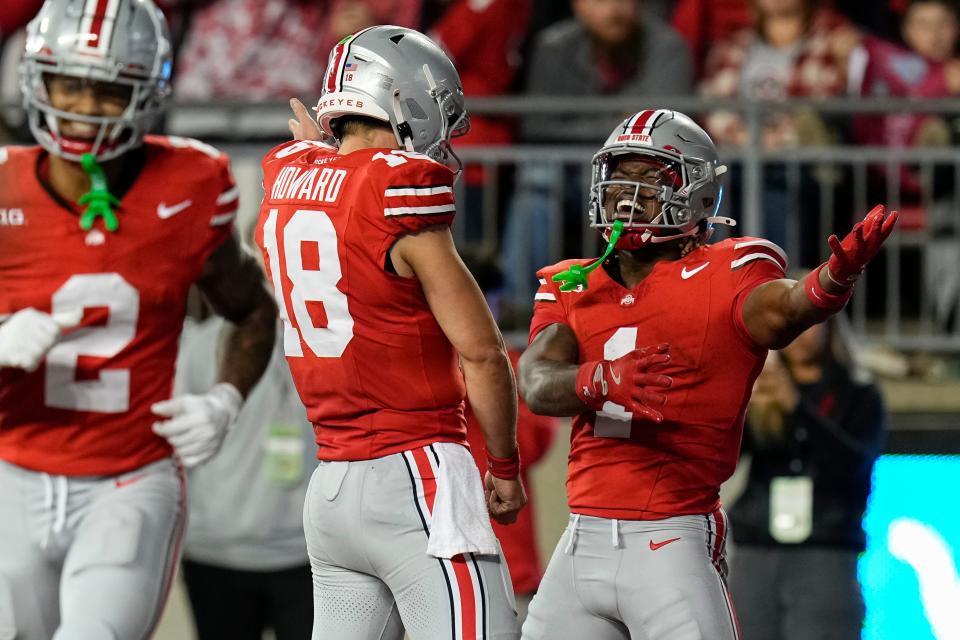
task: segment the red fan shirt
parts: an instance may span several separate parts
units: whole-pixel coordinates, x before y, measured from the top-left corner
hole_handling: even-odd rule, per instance
[[[457,354],[433,316],[418,279],[400,277],[387,270],[388,252],[399,237],[431,226],[452,224],[455,208],[452,187],[454,175],[450,169],[419,154],[383,149],[363,149],[344,155],[319,142],[289,142],[271,151],[263,160],[265,196],[256,235],[262,249],[284,323],[284,346],[293,377],[315,431],[320,460],[354,460],[380,457],[437,442],[466,442],[463,409],[464,385]]]
[[[78,209],[52,197],[36,176],[44,152],[38,147],[0,149],[0,318],[29,307],[45,312],[84,311],[80,326],[65,331],[36,372],[0,368],[0,459],[31,469],[62,475],[116,475],[171,455],[169,443],[152,432],[151,404],[170,397],[176,356],[189,286],[196,280],[209,256],[230,234],[239,199],[226,156],[207,145],[189,139],[146,136],[146,164],[116,210],[120,223],[117,232],[105,231],[99,219],[89,232],[78,227]]]
[[[754,381],[759,373],[767,352],[751,340],[742,321],[742,304],[755,286],[784,276],[787,258],[775,244],[757,238],[736,238],[696,249],[680,260],[658,262],[651,273],[633,289],[626,289],[601,267],[589,274],[587,289],[562,293],[551,277],[574,264],[589,264],[587,260],[569,261],[543,269],[530,332],[531,341],[541,330],[554,323],[567,324],[577,336],[581,362],[617,358],[636,348],[666,342],[671,345],[671,362],[660,370],[674,379],[668,390],[662,425],[636,420],[621,406],[610,403],[604,412],[588,412],[573,418],[567,488],[571,512],[587,515],[630,520],[651,520],[680,515],[708,513],[719,505],[719,486],[732,474],[738,458],[745,411]]]

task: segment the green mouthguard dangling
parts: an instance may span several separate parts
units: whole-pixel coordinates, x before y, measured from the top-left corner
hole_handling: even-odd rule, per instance
[[[109,192],[105,175],[92,153],[86,153],[81,156],[81,166],[91,179],[91,189],[78,200],[78,204],[87,206],[81,215],[79,223],[80,228],[86,231],[91,230],[97,217],[103,218],[105,228],[111,232],[115,232],[119,226],[119,221],[111,206],[119,206],[119,200]]]
[[[580,265],[572,265],[570,269],[556,274],[552,278],[553,281],[561,283],[559,287],[560,291],[571,291],[581,287],[585,290],[588,287],[587,280],[588,275],[602,264],[614,249],[617,241],[622,233],[624,225],[620,219],[614,222],[608,243],[604,252],[600,258],[591,264],[586,266]]]

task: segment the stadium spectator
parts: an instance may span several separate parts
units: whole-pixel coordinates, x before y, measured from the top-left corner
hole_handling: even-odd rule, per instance
[[[665,22],[644,12],[638,0],[571,0],[575,17],[547,27],[535,37],[526,71],[525,94],[532,96],[634,96],[648,100],[653,97],[684,95],[692,92],[692,68],[690,54],[682,38]],[[503,247],[508,289],[514,298],[528,295],[532,299],[536,285],[535,270],[540,265],[549,262],[548,245],[550,236],[560,234],[570,242],[569,253],[580,251],[583,215],[580,174],[568,175],[562,165],[537,163],[520,166],[518,186],[509,210]],[[522,139],[531,143],[587,142],[594,144],[603,139],[620,118],[613,114],[609,119],[590,114],[540,114],[523,120]],[[551,194],[562,190],[562,223],[553,213],[554,199]]]
[[[852,95],[873,99],[896,98],[940,98],[960,94],[960,60],[954,57],[960,33],[960,18],[957,5],[945,0],[911,0],[904,9],[901,31],[905,47],[874,37],[866,37],[851,56],[849,89]],[[922,278],[933,306],[935,318],[940,326],[952,329],[960,308],[960,280],[955,273],[960,250],[960,229],[954,219],[954,193],[956,188],[953,163],[900,164],[896,168],[885,163],[870,166],[867,176],[868,198],[893,199],[901,204],[905,228],[929,228],[933,234],[924,254],[925,266]],[[955,143],[951,118],[932,113],[906,111],[897,113],[859,115],[853,119],[853,140],[858,144],[896,148],[943,147]]]
[[[745,98],[773,101],[794,97],[828,97],[840,95],[844,88],[846,64],[851,50],[856,46],[859,36],[846,20],[828,9],[818,9],[818,0],[755,0],[755,26],[741,30],[716,44],[708,53],[705,76],[698,90],[706,98]],[[795,146],[806,141],[795,117],[783,113],[774,115],[764,123],[763,140],[767,149]],[[711,113],[706,120],[706,129],[718,144],[744,145],[747,141],[747,129],[743,120],[735,114],[725,111]]]
[[[300,2],[296,0],[218,0],[197,9],[181,50],[175,92],[178,99],[197,100],[232,98],[252,101],[285,98],[291,95],[315,96],[320,94],[327,53],[342,36],[382,22],[387,22],[403,26],[417,26],[421,0],[330,0],[326,2]]]
[[[754,0],[755,25],[717,43],[708,54],[704,78],[699,86],[700,95],[707,98],[740,98],[766,101],[761,124],[762,146],[770,151],[809,145],[824,145],[833,143],[838,134],[812,111],[776,109],[776,102],[795,97],[825,98],[839,95],[844,91],[847,60],[859,37],[848,21],[829,9],[821,8],[819,0]],[[764,215],[762,230],[743,229],[748,233],[760,233],[773,242],[789,248],[805,263],[818,260],[819,237],[833,229],[813,229],[810,223],[798,219],[800,246],[788,244],[788,221],[783,212],[790,210],[786,167],[781,164],[768,163],[764,166],[762,207]],[[747,122],[738,114],[724,109],[707,114],[704,126],[718,145],[746,146],[749,141]],[[833,188],[834,173],[821,172],[817,175],[805,168],[801,176],[799,209],[808,212],[818,210],[818,188]],[[739,208],[739,168],[735,166],[731,180],[734,209]]]
[[[749,1],[745,0],[679,0],[674,9],[671,20],[672,27],[685,39],[691,52],[697,78],[702,76],[704,62],[707,53],[714,43],[725,39],[734,33],[751,25],[752,19]]]
[[[432,27],[429,35],[444,49],[458,69],[465,94],[473,97],[496,96],[508,93],[512,89],[520,61],[520,48],[526,36],[531,16],[531,0],[490,0],[482,3],[471,0],[446,0],[444,13]],[[487,176],[484,168],[477,165],[468,165],[465,172],[466,196],[463,203],[467,238],[471,241],[480,241],[483,230],[483,184],[496,176]],[[474,145],[506,145],[515,140],[515,124],[512,118],[492,116],[471,116],[471,130],[457,142],[459,148]]]
[[[209,463],[188,472],[189,519],[184,548],[183,573],[199,640],[260,640],[264,631],[271,628],[277,640],[297,640],[310,637],[313,613],[312,584],[303,531],[302,510],[308,482],[316,463],[312,430],[283,357],[280,331],[273,356],[261,380],[250,395],[221,451]],[[223,322],[213,317],[200,324],[187,325],[182,338],[175,387],[177,393],[197,393],[210,387],[215,376],[217,338]]]
[[[556,419],[533,414],[522,400],[518,398],[517,436],[522,464],[521,479],[527,492],[528,504],[512,525],[504,526],[492,521],[493,529],[502,547],[509,568],[518,605],[518,615],[521,622],[525,616],[526,609],[542,578],[543,566],[537,545],[533,490],[530,481],[530,470],[541,462],[553,443],[558,424]],[[495,260],[486,253],[467,247],[460,251],[462,258],[483,292],[496,320],[498,318],[499,300],[503,284],[503,274]],[[466,409],[468,441],[474,458],[482,473],[486,470],[485,448],[482,431],[468,403]],[[515,370],[522,351],[508,346],[508,354]]]
[[[862,378],[853,362],[841,315],[810,328],[780,352],[770,352],[749,404],[743,451],[753,454],[746,490],[729,512],[736,546],[731,561],[731,587],[745,638],[811,639],[815,638],[860,639],[864,609],[857,580],[857,555],[865,549],[865,535],[860,524],[870,490],[873,464],[882,449],[886,417],[879,389]]]
[[[871,36],[865,37],[851,55],[849,91],[856,96],[875,98],[896,97],[937,98],[960,93],[960,62],[953,57],[960,34],[960,16],[955,5],[945,0],[913,0],[907,8],[902,21],[902,35],[907,48]],[[855,143],[896,147],[929,146],[944,146],[950,142],[949,126],[941,117],[926,113],[911,112],[877,115],[863,115],[855,118],[853,130]],[[921,197],[921,179],[916,173],[902,166],[900,175],[901,201],[917,203]],[[886,169],[877,169],[873,175],[885,183]]]
[[[20,29],[25,27],[28,22],[36,15],[43,3],[43,0],[4,0],[3,7],[3,11],[0,11],[0,37],[6,37]]]

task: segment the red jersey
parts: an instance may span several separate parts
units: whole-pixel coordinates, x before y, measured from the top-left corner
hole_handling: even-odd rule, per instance
[[[433,316],[418,280],[398,276],[387,270],[389,250],[400,237],[434,225],[451,225],[455,209],[452,188],[454,172],[420,154],[384,149],[363,149],[344,155],[319,142],[289,142],[271,151],[263,161],[265,196],[255,237],[262,249],[284,323],[284,348],[297,389],[315,428],[320,460],[356,460],[380,457],[437,442],[465,443],[464,386],[457,354]]]
[[[578,340],[580,362],[617,358],[636,348],[666,342],[671,345],[671,363],[657,371],[672,376],[674,385],[667,390],[663,424],[632,420],[622,406],[611,404],[610,411],[584,413],[573,418],[567,488],[571,512],[592,516],[632,520],[649,520],[681,515],[708,513],[719,505],[719,486],[732,474],[738,458],[745,411],[754,381],[761,370],[767,351],[752,341],[742,321],[742,306],[748,294],[759,284],[784,277],[787,258],[777,246],[759,238],[735,238],[694,250],[680,260],[658,262],[651,273],[632,290],[614,281],[603,267],[590,273],[586,290],[562,293],[550,277],[575,263],[588,264],[586,260],[565,262],[541,270],[530,335],[532,340],[543,328],[558,322],[570,326]]]
[[[239,198],[225,154],[194,140],[146,136],[144,168],[115,209],[120,225],[116,232],[105,231],[100,219],[89,232],[78,227],[78,208],[51,195],[36,177],[45,153],[38,147],[0,149],[0,317],[31,307],[48,313],[84,309],[80,326],[66,330],[35,372],[0,368],[0,459],[31,469],[62,475],[117,475],[172,454],[168,442],[152,432],[152,403],[170,398],[179,336],[184,318],[187,293],[211,253],[230,233]]]
[[[503,525],[491,520],[494,532],[500,542],[509,568],[515,593],[526,594],[535,592],[544,573],[538,551],[534,518],[534,498],[532,486],[529,480],[529,472],[547,452],[553,441],[558,421],[554,418],[535,415],[520,398],[518,404],[517,437],[522,466],[520,476],[527,492],[528,504],[520,512],[516,521],[510,525]],[[485,441],[481,427],[467,403],[467,433],[471,451],[482,475],[486,472],[487,466]],[[515,369],[520,353],[511,349],[509,355]]]

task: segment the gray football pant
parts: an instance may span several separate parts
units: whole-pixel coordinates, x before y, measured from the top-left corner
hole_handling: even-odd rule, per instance
[[[426,554],[436,478],[423,463],[432,451],[429,447],[364,461],[320,463],[311,478],[304,509],[304,525],[314,584],[314,640],[381,640],[402,638],[404,627],[412,640],[449,640],[466,639],[516,640],[519,636],[512,588],[504,556],[459,555],[447,561]]]
[[[734,640],[739,638],[733,608],[726,589],[724,549],[726,522],[721,510],[708,515],[682,516],[656,521],[626,521],[573,515],[552,557],[541,585],[531,604],[523,628],[523,640]]]
[[[769,547],[737,545],[732,554],[731,590],[742,612],[741,620],[744,636],[750,640],[768,638],[783,640],[860,640],[862,633],[864,606],[857,576],[858,551],[794,545],[781,545]]]
[[[165,459],[120,476],[80,477],[51,476],[0,461],[0,640],[134,640],[148,638],[159,620],[177,563],[185,520],[183,473],[173,459]]]

